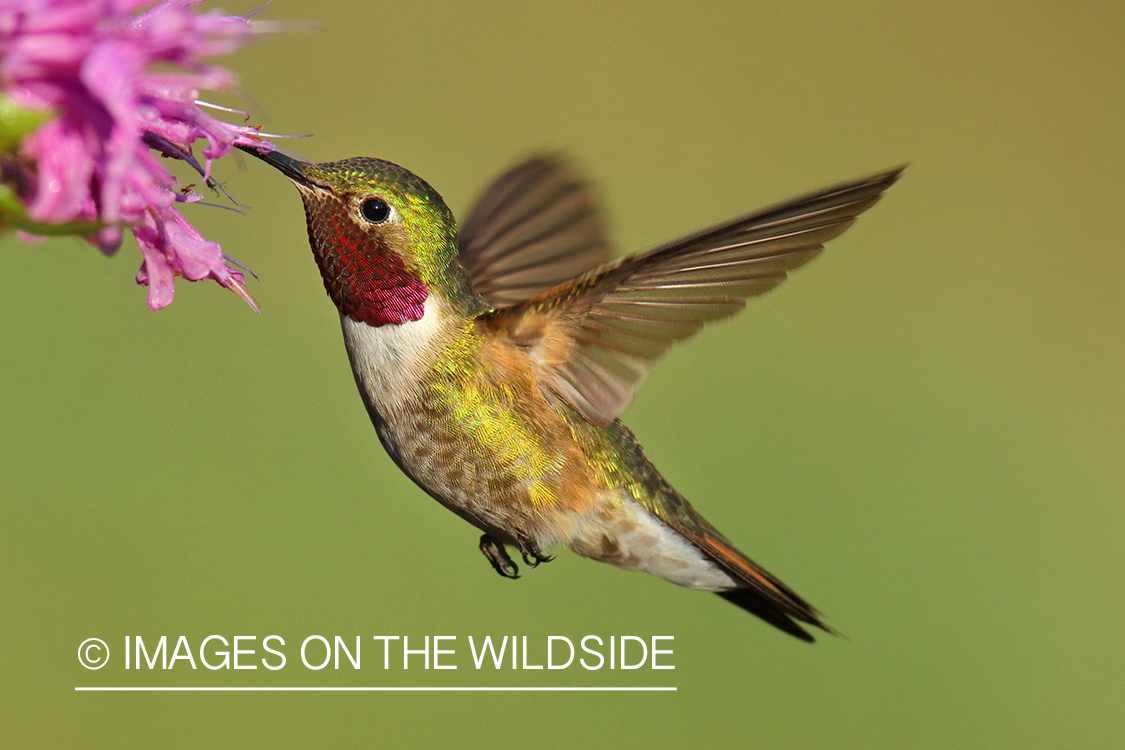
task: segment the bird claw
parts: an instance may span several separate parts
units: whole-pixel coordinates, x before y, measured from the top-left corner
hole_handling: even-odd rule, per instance
[[[512,560],[503,544],[500,543],[487,534],[483,534],[480,540],[480,550],[496,571],[503,577],[511,579],[519,578],[517,563]],[[524,560],[528,561],[525,553]]]
[[[551,562],[555,557],[551,555],[544,555],[537,549],[533,549],[529,551],[521,551],[521,556],[524,562],[530,567],[534,568],[543,563]]]
[[[518,544],[522,559],[529,567],[534,568],[543,563],[549,562],[554,559],[553,556],[543,554],[534,539],[521,535],[518,539]]]

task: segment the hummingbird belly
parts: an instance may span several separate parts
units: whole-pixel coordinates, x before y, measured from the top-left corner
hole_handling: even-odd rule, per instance
[[[443,304],[430,299],[423,319],[400,326],[371,327],[341,315],[345,339],[359,390],[384,447],[402,470],[435,499],[500,541],[520,547],[545,549],[570,541],[577,520],[590,511],[597,498],[581,451],[561,414],[532,380],[531,370],[509,354],[500,354],[473,333],[471,324],[452,330],[443,324]]]
[[[644,570],[682,586],[708,590],[730,589],[738,584],[650,510],[666,496],[686,505],[646,458],[634,436],[619,420],[606,427],[592,425],[534,381],[534,368],[521,359],[521,353],[477,337],[469,325],[457,332],[442,326],[441,304],[428,301],[424,319],[399,326],[371,327],[342,315],[343,328],[358,386],[381,441],[396,464],[434,499],[498,540],[526,551],[568,544],[577,554],[628,569]]]
[[[737,582],[644,506],[655,507],[665,495],[685,504],[648,461],[635,438],[619,420],[605,428],[591,425],[561,401],[549,397],[532,378],[533,369],[511,351],[498,351],[466,330],[452,335],[432,322],[441,318],[428,312],[422,320],[404,325],[374,328],[341,316],[358,387],[384,447],[398,466],[434,499],[499,541],[523,550],[547,550],[564,543],[580,555],[627,569],[644,570],[681,586],[712,591],[736,588]]]

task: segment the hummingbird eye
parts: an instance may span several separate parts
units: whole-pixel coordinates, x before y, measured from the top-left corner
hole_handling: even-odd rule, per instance
[[[365,200],[361,206],[361,212],[365,219],[374,224],[380,224],[386,221],[390,217],[391,211],[391,207],[384,199],[376,197]]]

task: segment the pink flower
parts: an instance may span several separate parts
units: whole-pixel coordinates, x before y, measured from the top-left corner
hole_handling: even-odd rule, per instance
[[[180,192],[176,180],[162,165],[161,156],[182,159],[200,170],[204,183],[217,188],[211,179],[212,161],[228,154],[235,145],[252,145],[261,152],[274,149],[255,127],[227,123],[204,111],[199,102],[200,91],[226,89],[234,77],[223,68],[203,63],[204,58],[234,51],[254,34],[247,18],[195,11],[198,0],[167,0],[136,16],[153,0],[0,0],[0,92],[21,109],[49,112],[49,120],[21,140],[16,154],[1,155],[5,182],[26,208],[26,224],[97,226],[87,237],[109,255],[120,246],[123,228],[131,229],[145,257],[136,281],[149,287],[148,305],[157,310],[172,302],[175,275],[193,281],[208,278],[237,293],[257,311],[257,304],[245,289],[242,273],[231,267],[217,244],[204,240],[178,212],[175,203],[199,201],[201,195]],[[191,145],[204,138],[201,161],[194,157]]]

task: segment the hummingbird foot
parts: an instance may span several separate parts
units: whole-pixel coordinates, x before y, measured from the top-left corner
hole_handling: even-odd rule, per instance
[[[532,568],[538,567],[538,565],[552,561],[555,557],[543,554],[534,539],[520,533],[517,540],[522,559],[526,564]]]
[[[505,578],[514,579],[519,578],[517,563],[512,560],[503,544],[502,544],[487,534],[483,534],[480,540],[480,550],[496,571]],[[539,563],[533,563],[527,563],[533,567]],[[527,561],[526,553],[523,558]]]
[[[527,565],[534,568],[543,563],[551,562],[555,557],[551,555],[543,555],[536,547],[531,550],[521,552],[522,558]]]

